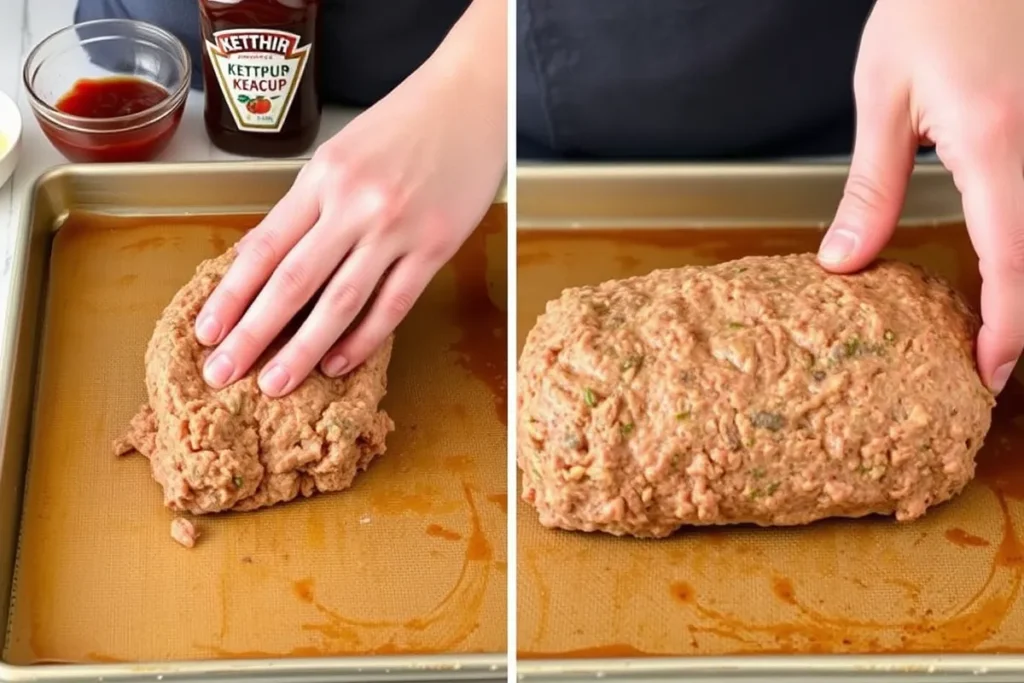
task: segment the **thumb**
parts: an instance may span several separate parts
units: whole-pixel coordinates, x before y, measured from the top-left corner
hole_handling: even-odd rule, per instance
[[[860,270],[869,264],[889,241],[900,215],[917,147],[917,138],[912,131],[909,112],[905,107],[866,107],[859,103],[855,143],[848,179],[834,219],[819,248],[818,261],[828,270],[845,273]]]

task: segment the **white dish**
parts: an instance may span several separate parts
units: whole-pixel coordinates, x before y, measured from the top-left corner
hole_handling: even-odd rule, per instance
[[[19,110],[13,99],[5,93],[0,90],[0,187],[4,186],[13,174],[19,160],[22,134],[22,118]]]

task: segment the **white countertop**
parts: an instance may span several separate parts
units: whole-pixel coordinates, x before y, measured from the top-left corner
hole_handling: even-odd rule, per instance
[[[17,102],[22,115],[24,128],[20,161],[12,179],[0,191],[0,227],[4,232],[2,242],[2,264],[0,268],[0,322],[6,319],[7,297],[10,285],[11,257],[15,234],[20,226],[26,194],[34,179],[44,171],[66,161],[43,136],[32,114],[22,85],[21,72],[24,58],[37,43],[51,33],[72,23],[76,0],[0,0],[2,19],[0,23],[0,89],[13,97]],[[222,160],[239,158],[214,148],[207,138],[202,119],[203,96],[201,92],[191,91],[181,126],[168,148],[158,161],[189,161]],[[329,138],[351,119],[358,111],[327,108],[325,112],[320,131],[320,140]]]

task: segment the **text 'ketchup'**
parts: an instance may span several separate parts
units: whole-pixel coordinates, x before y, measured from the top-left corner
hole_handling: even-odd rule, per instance
[[[316,40],[319,0],[200,0],[203,47],[206,128],[212,142],[223,150],[240,155],[273,157],[298,155],[311,146],[319,130],[321,107],[314,50]]]

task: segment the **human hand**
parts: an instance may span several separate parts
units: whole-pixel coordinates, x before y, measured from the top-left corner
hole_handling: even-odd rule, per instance
[[[198,316],[195,335],[203,345],[218,345],[204,366],[204,379],[216,389],[243,377],[298,312],[323,288],[307,319],[260,372],[259,387],[269,396],[282,396],[293,390],[320,362],[323,373],[335,377],[356,367],[384,341],[406,314],[432,278],[472,232],[492,202],[503,175],[506,157],[506,98],[503,51],[501,79],[480,71],[476,65],[440,50],[422,68],[317,150],[286,195],[239,244],[237,258]],[[367,305],[366,315],[353,330],[348,328]]]
[[[967,227],[978,256],[983,281],[981,308],[983,323],[977,343],[977,361],[981,377],[994,392],[1002,391],[1024,346],[1024,38],[1024,1],[1010,0],[879,0],[865,27],[854,82],[857,110],[856,142],[844,196],[818,256],[823,266],[837,272],[850,272],[866,267],[888,242],[898,220],[919,143],[932,143],[960,190]]]

